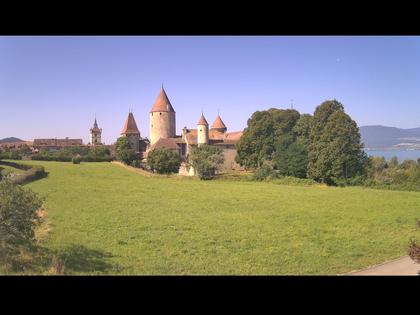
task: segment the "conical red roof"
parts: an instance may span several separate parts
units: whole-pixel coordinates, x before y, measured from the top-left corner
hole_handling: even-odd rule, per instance
[[[198,125],[208,125],[208,123],[203,114],[202,114],[197,124]]]
[[[213,123],[211,127],[211,129],[227,129],[226,125],[223,122],[220,116],[218,115],[214,122]]]
[[[133,114],[130,112],[128,116],[122,131],[121,130],[121,135],[134,134],[140,134],[140,133],[137,127]]]
[[[175,112],[167,96],[165,91],[162,87],[160,92],[150,112]]]

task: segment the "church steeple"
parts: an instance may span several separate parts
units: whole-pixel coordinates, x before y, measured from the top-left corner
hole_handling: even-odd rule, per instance
[[[95,114],[95,118],[93,126],[90,130],[89,144],[94,145],[102,144],[101,141],[101,137],[102,129],[99,128],[97,123],[96,116]]]

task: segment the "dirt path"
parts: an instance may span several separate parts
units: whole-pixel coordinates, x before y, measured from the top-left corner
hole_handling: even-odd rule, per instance
[[[356,271],[350,272],[349,275],[417,275],[420,270],[420,264],[416,264],[410,257],[406,256],[405,257],[398,259],[385,263],[367,268],[367,269]]]

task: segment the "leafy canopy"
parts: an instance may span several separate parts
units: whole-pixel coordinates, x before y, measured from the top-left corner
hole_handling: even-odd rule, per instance
[[[116,151],[116,158],[129,166],[133,161],[137,160],[137,156],[135,152],[131,147],[129,141],[127,137],[119,137],[117,140],[115,149]]]
[[[214,178],[216,172],[223,163],[224,162],[224,158],[222,150],[218,147],[209,145],[204,145],[197,147],[193,148],[190,157],[190,163],[196,171],[199,178],[205,180]]]
[[[160,174],[178,173],[181,162],[181,159],[176,151],[165,148],[158,148],[160,149],[155,149],[148,153],[147,162],[152,171],[155,171]]]

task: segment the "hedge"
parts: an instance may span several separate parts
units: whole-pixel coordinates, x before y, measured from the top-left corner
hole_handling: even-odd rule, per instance
[[[31,160],[48,161],[68,162],[72,162],[73,157],[69,156],[62,157],[58,157],[45,155],[33,155],[32,157],[31,155]],[[113,157],[108,156],[102,157],[101,157],[81,156],[83,157],[79,157],[80,161],[83,162],[109,162],[113,160]]]

